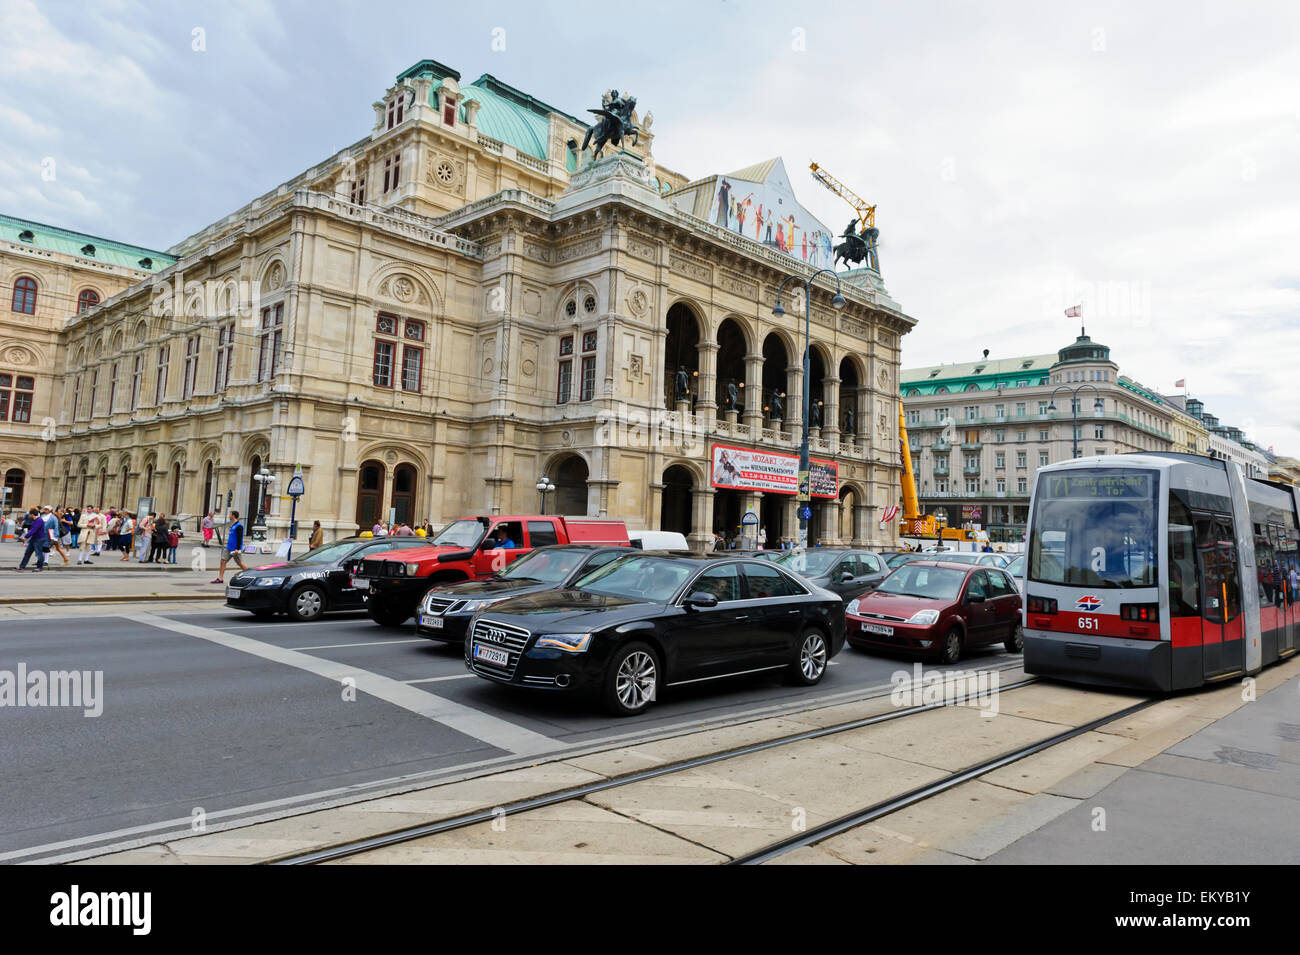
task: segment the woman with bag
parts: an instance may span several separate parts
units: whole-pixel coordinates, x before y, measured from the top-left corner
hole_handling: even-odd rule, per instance
[[[202,521],[203,548],[207,548],[214,536],[216,525],[214,511],[210,510]]]

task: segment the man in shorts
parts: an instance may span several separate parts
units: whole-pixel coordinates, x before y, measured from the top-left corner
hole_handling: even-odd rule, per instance
[[[223,584],[228,561],[232,559],[236,562],[240,569],[246,571],[247,567],[242,560],[242,550],[244,539],[244,526],[240,518],[239,512],[232,510],[230,514],[230,523],[225,547],[222,552],[218,577],[210,583]]]

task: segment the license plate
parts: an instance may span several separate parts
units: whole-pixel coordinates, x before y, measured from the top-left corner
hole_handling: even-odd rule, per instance
[[[476,644],[473,646],[473,655],[475,659],[479,660],[500,666],[508,666],[509,656],[506,651],[491,648]]]
[[[894,635],[894,628],[890,626],[871,623],[862,623],[862,629],[866,632],[882,635]]]
[[[228,587],[226,593],[227,599],[239,599],[242,591],[238,588],[232,587]]]
[[[435,629],[441,629],[445,626],[443,618],[437,616],[421,615],[420,620],[420,625]]]
[[[357,589],[368,589],[369,585],[369,579],[354,576],[351,582],[353,587]]]

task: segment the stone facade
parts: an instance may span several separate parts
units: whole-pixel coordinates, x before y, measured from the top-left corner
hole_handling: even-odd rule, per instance
[[[595,161],[574,151],[582,130],[574,120],[487,77],[463,86],[453,71],[428,60],[405,72],[377,105],[371,136],[172,248],[177,262],[68,321],[55,346],[51,413],[58,425],[39,466],[49,500],[134,507],[138,497],[153,497],[159,510],[189,518],[226,503],[253,516],[264,507],[270,537],[282,535],[290,508],[280,496],[296,464],[308,487],[296,516],[343,535],[396,511],[399,519],[438,523],[471,513],[534,513],[542,504],[534,485],[544,472],[558,485],[547,510],[625,518],[631,527],[681,529],[702,547],[718,526],[730,532],[745,507],[761,510],[771,537],[794,534],[794,501],[787,496],[716,491],[709,484],[709,447],[715,442],[797,454],[802,388],[803,282],[787,286],[780,319],[771,314],[781,281],[813,271],[789,257],[679,211],[663,197],[686,179],[656,166],[648,144]],[[914,324],[888,296],[877,274],[842,272],[845,308],[831,308],[835,280],[823,275],[812,285],[812,392],[824,424],[813,429],[812,454],[839,467],[840,496],[815,508],[814,539],[884,544],[877,512],[899,498],[896,416],[901,338]],[[529,124],[517,145],[482,133],[486,120],[512,131],[508,108]],[[720,395],[731,377],[743,386],[741,408],[727,414]],[[690,371],[689,400],[673,401],[672,376],[678,364]],[[251,476],[265,466],[277,479],[262,502]],[[773,420],[767,397],[784,394],[785,419]]]
[[[1036,472],[1042,465],[1072,458],[1076,437],[1079,456],[1149,450],[1209,454],[1208,433],[1195,417],[1118,370],[1108,348],[1083,335],[1057,353],[905,370],[902,375],[902,391],[917,490],[923,513],[944,514],[952,527],[974,524],[989,530],[992,540],[1019,541],[1023,534]],[[1071,410],[1073,401],[1078,401],[1077,420]]]

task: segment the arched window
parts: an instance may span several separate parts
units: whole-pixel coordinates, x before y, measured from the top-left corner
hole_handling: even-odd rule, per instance
[[[80,314],[99,304],[100,302],[100,297],[98,293],[92,289],[83,289],[78,296],[77,313]]]
[[[9,508],[21,508],[25,478],[25,471],[16,468],[6,471],[4,478],[4,487],[9,491],[5,503]]]
[[[16,280],[13,288],[12,311],[28,314],[34,314],[36,309],[37,289],[37,284],[35,280],[28,277],[23,277]]]
[[[213,470],[213,461],[208,461],[205,467],[204,488],[201,508],[199,513],[206,514],[208,509],[213,506],[214,475]]]
[[[178,514],[180,509],[181,471],[180,463],[176,462],[173,466],[172,473],[172,492],[170,512],[173,517]]]

